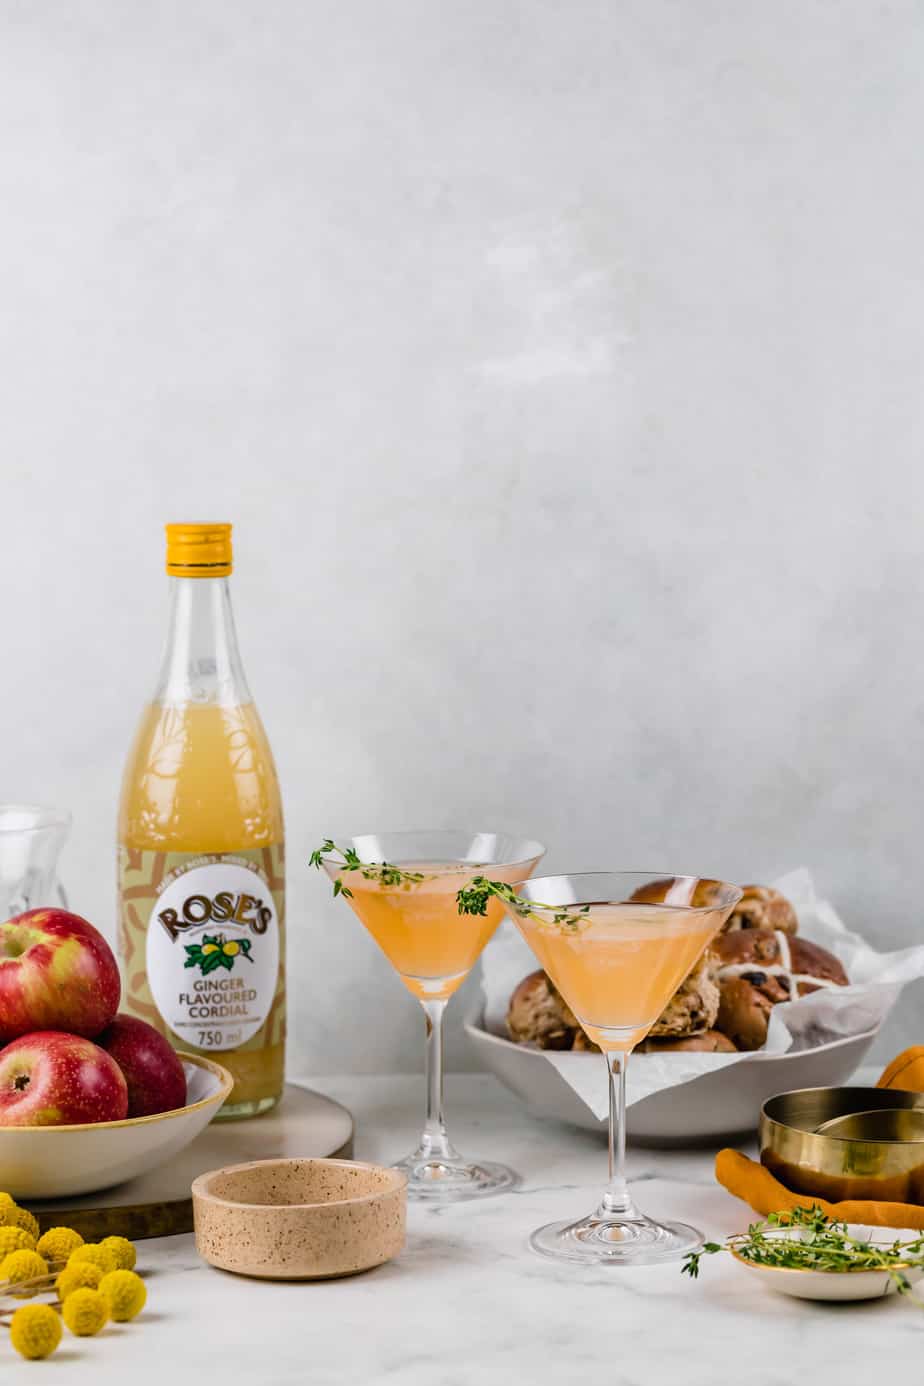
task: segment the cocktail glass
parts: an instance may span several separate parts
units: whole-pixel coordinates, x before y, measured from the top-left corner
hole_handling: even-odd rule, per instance
[[[343,894],[409,990],[420,1001],[426,1017],[427,1118],[417,1149],[396,1165],[407,1174],[409,1196],[442,1203],[490,1195],[516,1184],[517,1176],[504,1165],[463,1159],[450,1142],[443,1114],[442,1079],[442,1021],[448,1000],[463,982],[503,917],[501,902],[491,899],[484,916],[466,916],[457,911],[456,894],[475,877],[489,872],[492,878],[514,886],[527,878],[545,851],[539,842],[494,833],[437,830],[362,835],[338,840],[336,850],[315,854],[335,884],[335,892]]]
[[[552,1258],[586,1264],[637,1265],[678,1258],[702,1244],[700,1232],[686,1224],[655,1221],[638,1210],[630,1193],[625,1172],[625,1127],[626,1070],[629,1053],[645,1036],[676,989],[693,968],[742,895],[737,887],[717,880],[627,872],[603,872],[535,878],[506,895],[505,906],[541,964],[589,1036],[602,1049],[609,1076],[609,1183],[596,1211],[576,1222],[559,1221],[537,1229],[529,1241],[534,1250]]]

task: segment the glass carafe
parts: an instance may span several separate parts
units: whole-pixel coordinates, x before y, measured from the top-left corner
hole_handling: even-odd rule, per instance
[[[0,919],[5,920],[35,908],[57,905],[67,908],[67,898],[57,878],[57,862],[71,825],[71,816],[68,812],[42,805],[10,803],[0,805]]]

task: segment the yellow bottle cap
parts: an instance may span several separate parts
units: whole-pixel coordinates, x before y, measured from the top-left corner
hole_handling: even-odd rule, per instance
[[[229,576],[232,571],[232,559],[231,524],[166,524],[167,543],[166,570],[170,576],[192,578],[209,578]]]

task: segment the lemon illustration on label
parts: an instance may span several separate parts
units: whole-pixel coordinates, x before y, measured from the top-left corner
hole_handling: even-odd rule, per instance
[[[203,976],[222,966],[229,971],[233,970],[237,958],[242,957],[252,964],[251,950],[252,946],[250,940],[244,939],[239,940],[228,939],[221,933],[213,936],[205,935],[201,943],[185,945],[186,959],[184,968],[198,967]]]

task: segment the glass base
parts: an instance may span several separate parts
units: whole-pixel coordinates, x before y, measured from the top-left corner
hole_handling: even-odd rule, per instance
[[[234,1103],[227,1103],[221,1107],[213,1120],[218,1121],[224,1121],[243,1120],[261,1115],[275,1107],[281,1098],[279,1094],[260,1099]]]
[[[519,1176],[511,1169],[501,1164],[486,1162],[470,1163],[459,1158],[442,1157],[417,1151],[392,1166],[405,1173],[408,1179],[408,1197],[413,1200],[436,1204],[488,1197],[514,1188],[519,1182]]]
[[[534,1251],[552,1259],[586,1265],[629,1266],[651,1264],[679,1259],[703,1246],[703,1238],[695,1228],[682,1223],[658,1223],[634,1211],[629,1216],[621,1217],[596,1213],[576,1222],[554,1222],[537,1229],[528,1242]]]

